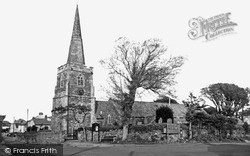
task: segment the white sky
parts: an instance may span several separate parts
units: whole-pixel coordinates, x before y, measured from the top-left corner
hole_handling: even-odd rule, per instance
[[[98,62],[113,53],[114,41],[120,37],[124,36],[132,40],[141,41],[151,38],[161,38],[168,48],[167,52],[173,55],[183,55],[189,57],[177,78],[176,93],[179,101],[186,99],[190,91],[198,94],[200,89],[214,83],[233,83],[242,87],[250,87],[250,74],[248,69],[250,65],[249,56],[250,48],[249,44],[250,28],[250,22],[249,18],[250,12],[247,1],[213,0],[206,1],[194,0],[178,0],[174,1],[160,0],[125,0],[121,1],[115,0],[77,0],[7,0],[0,0],[0,69],[1,73],[0,80],[1,85],[0,94],[0,114],[6,115],[6,119],[12,122],[14,117],[17,119],[22,118],[26,120],[27,116],[26,112],[29,108],[29,119],[41,112],[51,116],[52,100],[56,83],[57,67],[66,63],[73,26],[73,22],[77,2],[78,3],[80,16],[86,65],[94,67],[94,76],[95,94],[98,100],[106,98],[101,86],[106,86],[107,72]],[[236,33],[222,36],[212,41],[204,42],[204,38],[196,40],[192,40],[188,38],[187,34],[190,29],[188,25],[189,20],[200,16],[204,18],[208,18],[227,12],[232,12],[230,19],[239,25],[234,29]],[[151,101],[155,99],[143,97],[142,100]]]

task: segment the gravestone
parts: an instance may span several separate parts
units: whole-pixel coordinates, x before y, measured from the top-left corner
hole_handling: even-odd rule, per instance
[[[159,125],[160,124],[162,123],[162,119],[161,117],[158,121]]]

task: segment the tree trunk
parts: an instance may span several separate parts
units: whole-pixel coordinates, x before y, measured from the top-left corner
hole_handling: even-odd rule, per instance
[[[192,124],[193,123],[189,122],[189,139],[192,139]]]
[[[123,127],[123,134],[122,139],[123,141],[127,139],[128,135],[128,124],[124,124]]]

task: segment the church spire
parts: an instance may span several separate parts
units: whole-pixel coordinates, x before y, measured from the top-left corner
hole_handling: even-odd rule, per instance
[[[77,4],[75,15],[73,30],[72,35],[69,51],[67,63],[69,64],[73,63],[74,64],[81,64],[85,65],[84,51],[83,48],[81,32],[80,22],[78,6]]]

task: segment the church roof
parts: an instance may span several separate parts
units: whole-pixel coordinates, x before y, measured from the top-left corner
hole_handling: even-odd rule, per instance
[[[106,117],[112,110],[113,112],[114,113],[118,115],[119,114],[118,111],[115,106],[111,101],[96,101],[96,111],[95,109],[96,117],[97,119],[101,119]]]
[[[33,120],[35,125],[50,125],[51,123],[51,121],[46,120],[48,119],[43,118],[39,119],[41,118],[34,118]]]
[[[10,127],[11,125],[11,123],[7,121],[3,121],[3,125],[2,126]]]
[[[134,105],[133,106],[132,116],[136,117],[140,117],[155,116],[156,114],[156,110],[161,107],[164,106],[166,106],[172,109],[174,114],[173,113],[174,117],[181,117],[185,116],[186,110],[187,110],[185,106],[181,104],[170,104],[170,105],[167,103],[148,102],[147,102],[135,101]]]
[[[85,62],[84,53],[82,39],[81,31],[80,20],[79,14],[78,5],[77,5],[76,9],[74,22],[72,36],[69,51],[67,63],[70,64],[83,64],[84,66]]]
[[[146,117],[155,116],[156,114],[156,110],[162,106],[167,106],[172,109],[174,114],[173,113],[174,117],[184,117],[187,110],[185,106],[182,104],[173,104],[163,103],[151,102],[135,101],[135,102],[132,109],[132,117]],[[99,118],[105,117],[107,113],[111,111],[116,111],[118,115],[119,114],[119,110],[117,110],[119,106],[118,107],[114,106],[117,104],[111,100],[108,101],[96,101],[96,117]]]

